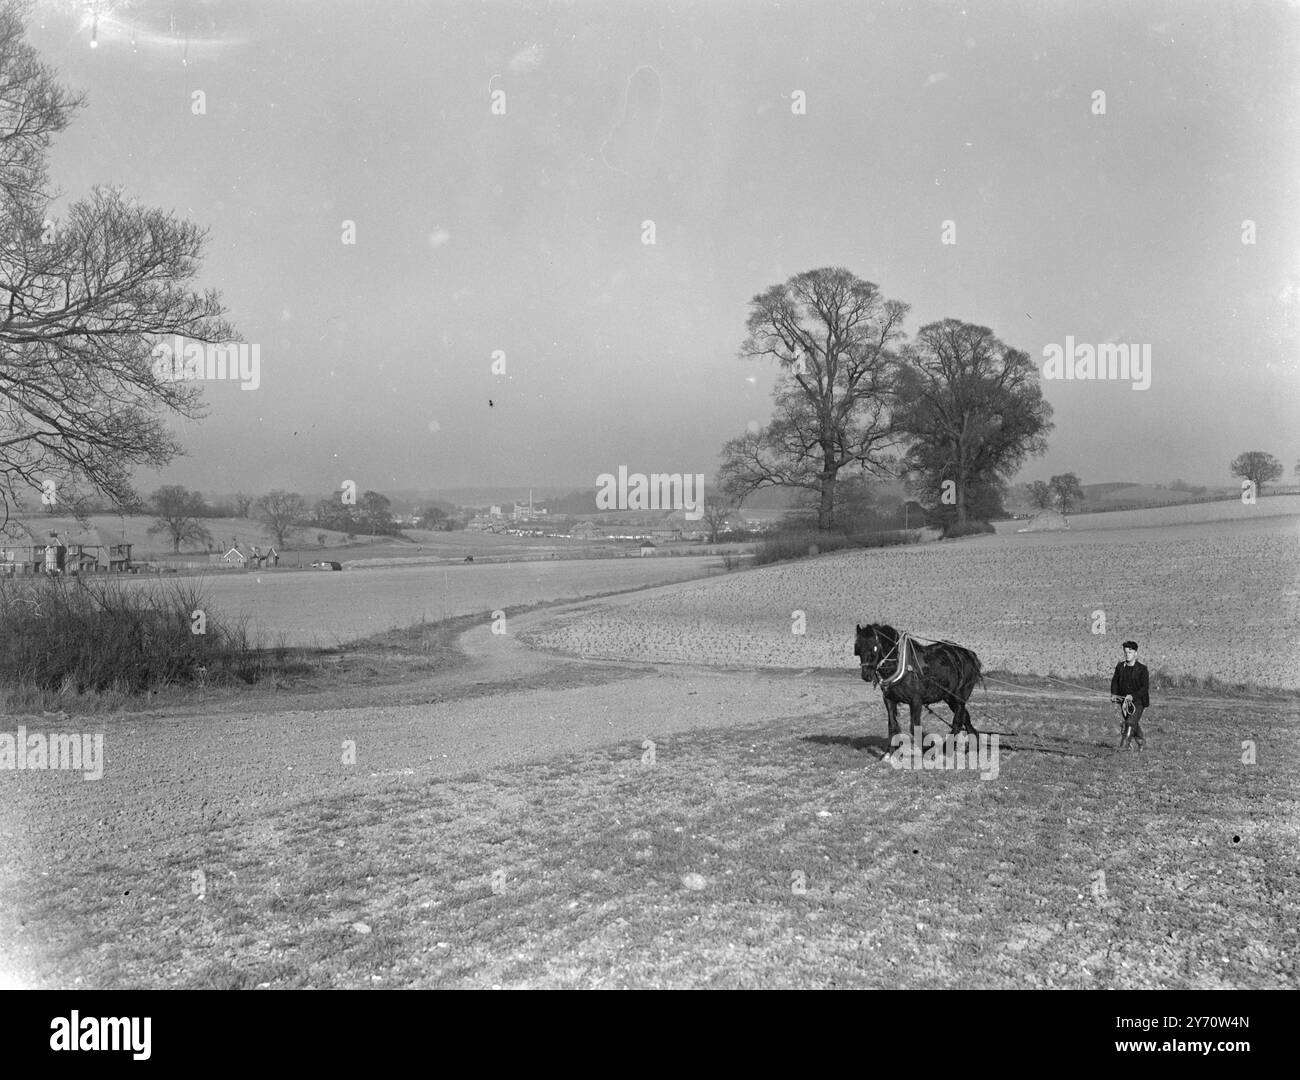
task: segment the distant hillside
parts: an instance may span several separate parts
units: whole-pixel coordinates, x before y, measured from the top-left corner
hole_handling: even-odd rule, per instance
[[[1089,501],[1104,500],[1119,491],[1136,487],[1135,482],[1126,481],[1120,482],[1089,484],[1083,484],[1084,497]]]

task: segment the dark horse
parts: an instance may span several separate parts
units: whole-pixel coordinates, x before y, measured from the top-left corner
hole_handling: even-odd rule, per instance
[[[973,651],[944,641],[922,646],[909,638],[907,647],[906,670],[902,677],[892,682],[899,669],[899,632],[887,625],[857,626],[854,654],[860,659],[862,680],[880,684],[887,709],[890,743],[899,732],[897,713],[899,703],[906,703],[910,709],[911,735],[915,738],[923,705],[943,701],[953,712],[951,732],[954,736],[962,729],[976,735],[966,704],[975,685],[983,680],[980,660]]]

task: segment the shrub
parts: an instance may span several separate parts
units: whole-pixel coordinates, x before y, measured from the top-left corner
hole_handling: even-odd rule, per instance
[[[946,539],[958,538],[962,536],[993,533],[997,532],[992,524],[986,521],[968,521],[963,525],[958,525],[955,521],[943,527],[942,537]]]
[[[754,565],[761,565],[784,560],[807,557],[833,551],[858,548],[870,548],[919,543],[921,536],[918,530],[876,532],[848,535],[836,532],[819,532],[815,530],[792,530],[769,537],[755,549]]]
[[[176,580],[167,584],[127,584],[112,579],[42,577],[26,581],[0,580],[0,681],[19,692],[136,694],[174,684],[208,684],[230,678],[250,682],[260,676],[263,662],[249,642],[244,623],[227,624],[210,607],[202,584],[193,580]],[[201,610],[206,620],[203,633],[192,633],[192,613]]]

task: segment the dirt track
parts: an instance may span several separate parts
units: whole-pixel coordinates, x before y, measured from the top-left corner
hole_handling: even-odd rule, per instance
[[[89,866],[136,851],[147,862],[153,850],[200,837],[214,822],[256,825],[273,809],[331,794],[366,791],[404,775],[418,782],[625,741],[629,757],[640,757],[642,741],[690,729],[754,724],[862,700],[863,730],[878,711],[850,666],[843,674],[809,673],[791,691],[791,674],[583,661],[529,650],[515,640],[515,633],[576,605],[512,617],[509,635],[494,635],[488,623],[464,633],[459,642],[469,662],[449,674],[428,679],[431,703],[335,708],[326,705],[251,713],[236,706],[181,715],[141,714],[105,719],[45,715],[0,717],[0,731],[104,733],[104,776],[89,782],[78,772],[0,771],[0,942],[0,983],[6,974],[24,983],[25,958],[40,945],[24,940],[15,903],[24,879],[69,860]],[[355,740],[357,765],[341,764],[343,740]]]

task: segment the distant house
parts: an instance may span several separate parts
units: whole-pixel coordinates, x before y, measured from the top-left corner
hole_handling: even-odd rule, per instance
[[[657,550],[656,545],[650,541],[642,541],[640,545],[639,552],[642,557],[655,555]]]
[[[65,573],[76,574],[122,572],[131,569],[131,544],[104,544],[98,532],[93,528],[60,537],[55,532],[39,538],[32,529],[21,523],[14,523],[21,532],[25,533],[27,542],[10,543],[0,548],[0,573],[11,575],[34,573]]]
[[[218,562],[228,565],[237,565],[241,567],[246,566],[249,558],[237,547],[232,547],[223,555],[219,558]]]

